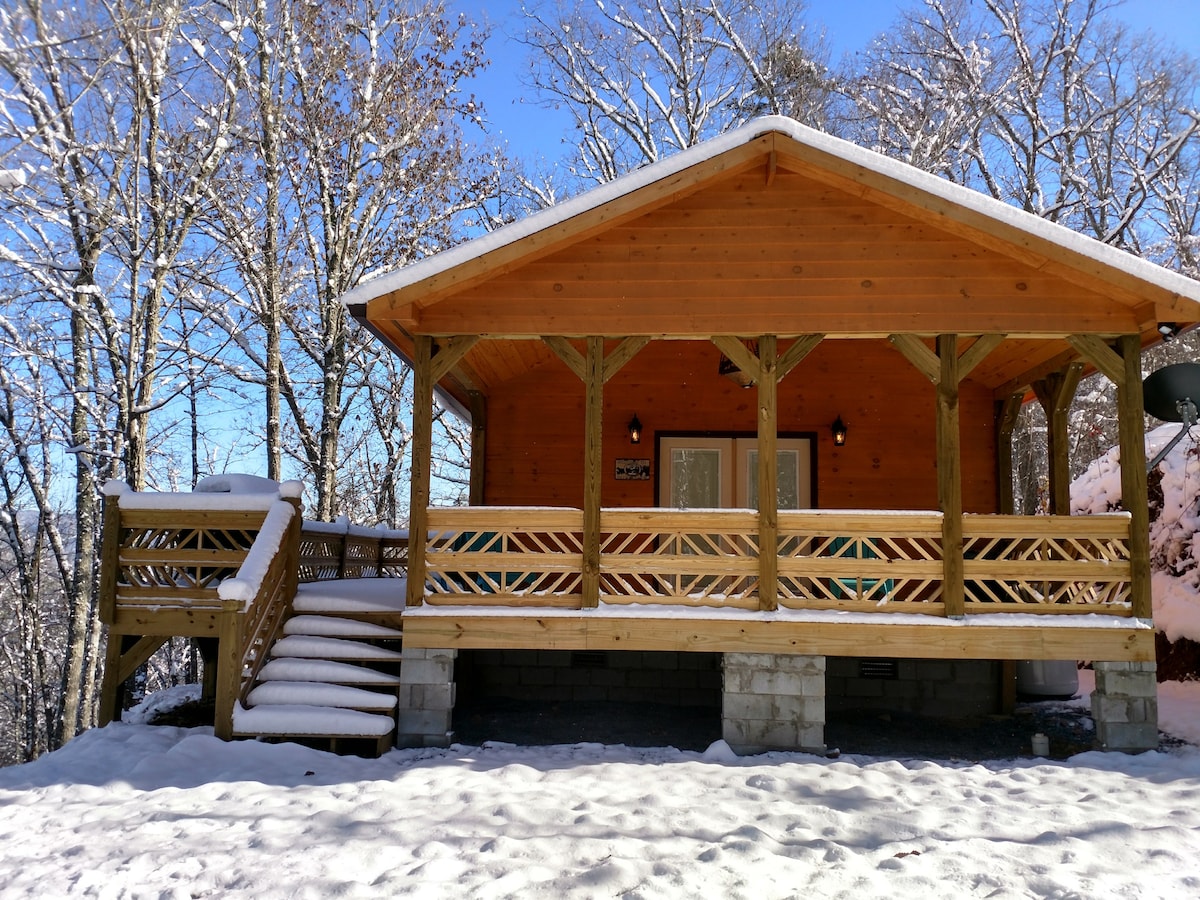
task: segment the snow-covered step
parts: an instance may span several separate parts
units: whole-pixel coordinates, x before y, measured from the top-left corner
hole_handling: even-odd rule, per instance
[[[395,686],[400,684],[399,676],[381,672],[360,666],[323,659],[275,658],[265,663],[259,675],[259,682],[275,681],[320,682],[336,684],[382,686]]]
[[[292,658],[338,660],[357,660],[371,662],[399,662],[403,655],[398,651],[380,647],[359,641],[319,636],[297,635],[289,635],[277,640],[271,650],[271,658]]]
[[[389,712],[398,704],[396,695],[361,689],[344,685],[312,682],[271,681],[257,685],[249,694],[247,699],[250,707],[270,705],[307,705],[381,712]]]
[[[243,736],[338,737],[381,737],[391,733],[395,726],[394,718],[355,710],[303,705],[264,705],[248,709],[237,705],[233,717],[233,730],[236,735]]]
[[[373,613],[398,613],[404,610],[407,580],[402,578],[360,578],[354,579],[327,580],[300,584],[293,605],[296,613],[343,613],[350,614]]]
[[[400,640],[404,634],[400,630],[369,622],[364,622],[332,616],[310,614],[294,615],[285,623],[283,631],[287,635],[301,635],[380,640]]]

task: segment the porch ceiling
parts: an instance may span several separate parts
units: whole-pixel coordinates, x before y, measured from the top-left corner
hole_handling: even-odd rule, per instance
[[[885,338],[888,334],[1004,334],[1008,337],[971,375],[998,393],[1010,392],[1078,356],[1062,338],[1071,334],[1119,335],[1139,332],[1146,344],[1157,338],[1156,323],[1200,321],[1200,290],[1179,292],[1171,279],[1142,278],[1104,260],[1111,248],[1090,256],[1076,234],[1058,244],[1037,228],[1023,230],[1020,215],[989,214],[946,198],[925,174],[914,172],[913,183],[896,178],[894,163],[871,168],[781,133],[767,133],[655,180],[507,244],[483,243],[477,255],[373,297],[360,311],[374,329],[402,352],[411,352],[411,334],[484,335],[444,384],[455,394],[489,388],[543,365],[554,356],[535,336],[546,334],[705,338],[714,334]]]

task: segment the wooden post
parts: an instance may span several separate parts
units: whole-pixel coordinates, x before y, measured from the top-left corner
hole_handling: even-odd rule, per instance
[[[303,511],[301,499],[297,497],[290,497],[285,499],[293,506],[295,513],[289,525],[286,535],[287,545],[286,549],[287,557],[283,575],[286,580],[285,590],[288,606],[285,618],[290,616],[298,588],[300,571],[300,555],[303,526]],[[381,552],[378,558],[382,560]]]
[[[941,365],[937,387],[936,419],[937,469],[939,507],[943,514],[942,536],[943,552],[943,595],[946,616],[957,618],[965,616],[964,599],[962,497],[959,414],[959,373],[956,335],[946,334],[937,337],[937,354]]]
[[[432,431],[433,384],[432,375],[432,339],[426,335],[417,335],[414,339],[414,395],[410,495],[408,573],[406,605],[410,607],[422,606],[426,576],[425,561],[427,539],[427,510],[429,502]]]
[[[1034,391],[1046,415],[1049,469],[1049,512],[1053,515],[1070,515],[1070,471],[1068,426],[1069,410],[1082,374],[1083,363],[1077,362],[1069,365],[1066,369],[1033,382]]]
[[[1117,348],[1123,362],[1123,380],[1117,387],[1122,498],[1124,508],[1131,514],[1130,533],[1131,601],[1134,617],[1152,619],[1151,577],[1149,543],[1149,519],[1141,368],[1140,363],[1140,341],[1138,335],[1124,335],[1119,339]]]
[[[585,449],[584,470],[582,604],[583,608],[598,608],[600,592],[600,535],[602,468],[602,424],[604,369],[604,354],[603,337],[588,337],[585,365]]]
[[[778,417],[777,340],[774,334],[759,336],[758,420],[757,427],[758,466],[757,476],[758,496],[759,583],[759,609],[766,611],[776,610],[778,602],[778,512],[777,427]]]
[[[231,740],[233,735],[233,712],[240,690],[243,657],[242,650],[244,613],[241,602],[225,600],[220,618],[214,720],[214,735],[221,740]]]
[[[1015,489],[1013,477],[1013,454],[1012,439],[1024,394],[1014,393],[996,404],[997,432],[997,509],[1000,514],[1011,515],[1015,510]]]
[[[487,432],[487,405],[486,398],[480,391],[468,391],[471,420],[471,444],[469,504],[473,506],[482,505],[485,501],[486,436]]]
[[[101,623],[111,624],[115,618],[116,596],[120,565],[121,530],[119,496],[104,496],[98,606]]]
[[[122,712],[120,700],[123,694],[122,683],[119,675],[122,652],[127,636],[110,631],[106,634],[105,663],[98,714],[98,724],[101,728],[113,721],[120,721]]]

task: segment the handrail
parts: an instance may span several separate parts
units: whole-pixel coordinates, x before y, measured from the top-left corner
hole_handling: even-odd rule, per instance
[[[236,617],[237,627],[233,631],[237,653],[237,666],[227,674],[228,681],[218,693],[218,710],[223,699],[229,699],[229,713],[232,718],[232,700],[234,696],[244,703],[291,608],[296,594],[301,520],[297,500],[282,500],[272,506],[255,541],[234,578],[224,581],[217,590],[222,600],[235,606],[228,612]],[[234,646],[226,651],[232,655]]]

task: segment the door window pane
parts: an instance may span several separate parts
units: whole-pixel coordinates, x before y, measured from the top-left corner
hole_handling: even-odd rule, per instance
[[[671,451],[671,482],[670,501],[671,507],[679,509],[711,509],[721,507],[721,451],[714,449],[692,449],[678,448]]]
[[[778,450],[777,455],[777,509],[800,509],[800,486],[799,453],[795,450]],[[746,454],[747,476],[745,481],[749,508],[759,509],[757,480],[758,450],[752,449]]]

